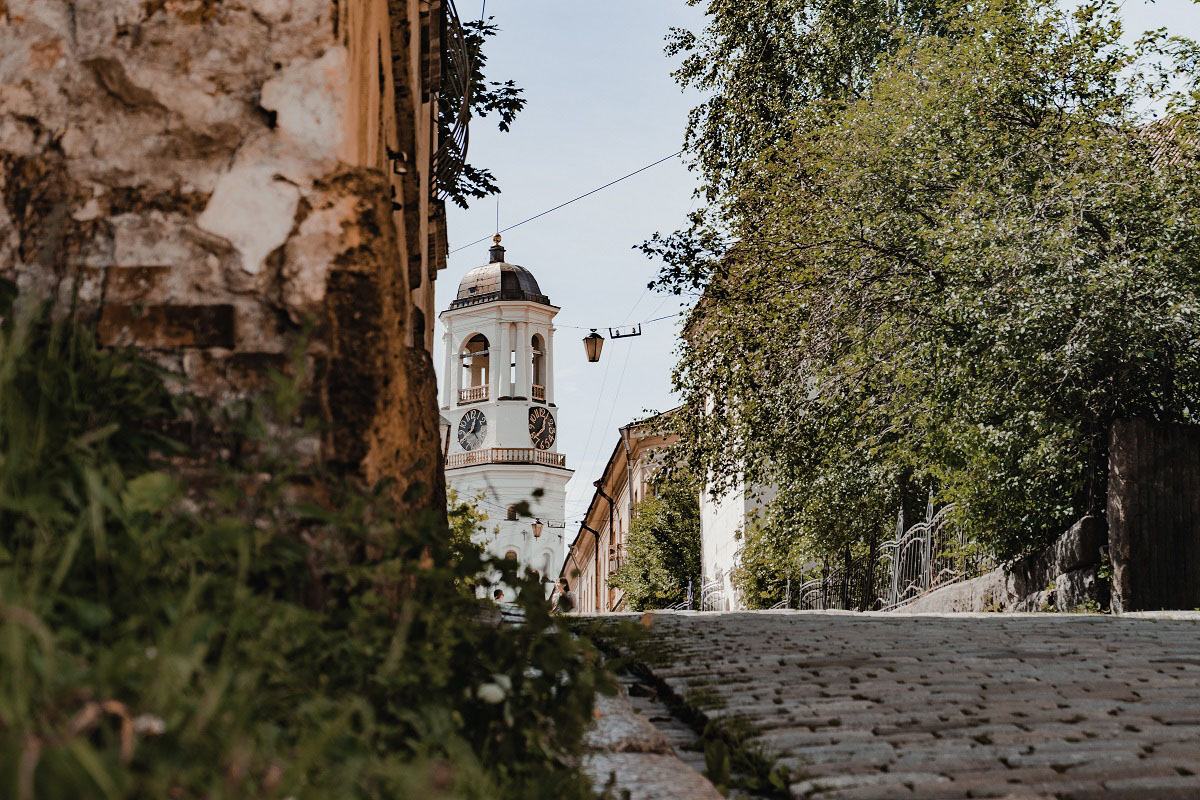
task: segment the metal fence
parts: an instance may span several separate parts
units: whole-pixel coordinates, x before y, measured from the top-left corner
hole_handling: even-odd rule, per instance
[[[675,604],[668,606],[666,610],[692,610],[694,605],[693,590],[693,582],[689,579],[687,586],[685,599]]]
[[[929,519],[905,529],[902,515],[898,524],[896,538],[881,543],[865,555],[852,559],[848,557],[837,568],[827,568],[806,580],[796,589],[794,603],[789,579],[784,603],[775,607],[808,610],[840,609],[847,610],[894,610],[933,590],[980,574],[993,566],[965,537],[952,518],[954,507],[950,504]]]
[[[829,610],[894,610],[937,588],[976,576],[994,567],[965,537],[953,520],[954,505],[948,505],[933,516],[931,505],[926,511],[927,520],[906,528],[903,515],[899,514],[896,537],[872,547],[867,554],[852,559],[848,551],[841,565],[814,563],[807,565],[795,587],[790,577],[786,580],[784,596],[771,609]],[[719,574],[715,580],[701,579],[698,596],[693,596],[693,581],[688,582],[686,599],[670,608],[676,610],[718,611],[726,609],[725,584]]]
[[[687,585],[685,599],[675,604],[668,606],[666,610],[685,610],[718,611],[726,609],[724,585],[723,580],[719,579],[700,582],[700,589],[698,598],[693,591],[693,581],[689,580]]]
[[[717,579],[705,582],[702,585],[700,595],[700,603],[699,610],[704,611],[714,611],[725,610],[725,601],[724,582],[719,575]]]

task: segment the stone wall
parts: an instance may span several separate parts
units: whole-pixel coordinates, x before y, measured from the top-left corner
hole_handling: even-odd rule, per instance
[[[1168,609],[1200,609],[1200,426],[1173,425],[1137,420],[1114,423],[1110,436],[1110,469],[1107,511],[1113,560],[1113,608],[1114,612]]]
[[[1080,520],[1043,553],[1022,559],[974,579],[954,584],[932,592],[905,606],[905,612],[982,612],[986,611],[1099,610],[1108,607],[1108,582],[1100,572],[1107,539],[1104,518],[1088,516]]]
[[[221,403],[262,387],[269,368],[286,369],[288,349],[306,340],[311,406],[326,424],[309,451],[375,479],[393,475],[402,489],[422,487],[420,503],[440,503],[441,472],[437,445],[436,390],[431,360],[433,282],[445,254],[444,213],[431,191],[439,52],[440,5],[423,0],[0,0],[0,277],[15,281],[23,292],[59,299],[95,322],[103,343],[138,345],[159,362],[189,379],[189,389]]]

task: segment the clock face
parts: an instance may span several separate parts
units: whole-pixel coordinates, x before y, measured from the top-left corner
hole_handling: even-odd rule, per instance
[[[556,425],[553,417],[549,410],[543,407],[537,406],[529,409],[529,429],[531,440],[535,447],[542,450],[546,450],[554,444],[556,437]]]
[[[463,450],[470,451],[479,447],[486,437],[487,427],[487,421],[485,415],[479,409],[471,409],[465,413],[458,424],[457,437],[459,443]]]

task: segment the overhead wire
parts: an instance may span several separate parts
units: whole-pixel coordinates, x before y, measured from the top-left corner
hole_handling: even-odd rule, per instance
[[[624,322],[617,325],[590,325],[582,326],[554,323],[555,328],[561,328],[581,330],[595,330],[603,328],[609,328],[630,327]],[[676,317],[681,315],[685,312],[681,311],[672,314],[645,320],[635,323],[631,325],[644,325]]]
[[[499,230],[495,233],[501,234],[514,229],[538,219],[619,183],[651,168],[681,155],[683,151],[679,150],[618,178],[519,222]],[[453,254],[486,241],[493,236],[488,235],[450,250],[448,254]]]

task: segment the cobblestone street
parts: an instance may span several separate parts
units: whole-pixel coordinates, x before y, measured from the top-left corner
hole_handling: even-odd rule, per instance
[[[652,628],[659,639],[672,641],[672,666],[655,668],[655,675],[711,718],[742,717],[754,727],[752,740],[793,770],[790,791],[794,798],[1054,798],[1058,799],[1200,798],[1200,619],[1047,614],[950,616],[821,612],[655,613]]]

